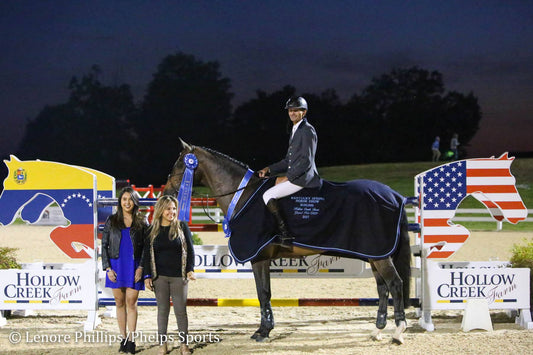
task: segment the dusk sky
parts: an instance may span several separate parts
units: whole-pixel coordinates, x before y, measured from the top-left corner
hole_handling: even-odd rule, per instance
[[[101,67],[103,85],[129,83],[137,101],[141,100],[158,64],[165,56],[181,51],[203,61],[219,61],[221,74],[231,80],[235,106],[254,97],[257,89],[271,92],[292,84],[300,92],[320,93],[329,88],[335,89],[344,102],[370,84],[372,78],[391,71],[394,67],[405,68],[413,66],[442,72],[446,89],[477,95],[483,115],[481,127],[468,150],[471,157],[487,157],[509,151],[533,151],[533,0],[473,1],[333,1],[84,1],[27,1],[1,0],[0,5],[1,54],[0,107],[0,152],[3,158],[17,150],[27,121],[36,117],[45,105],[56,105],[67,101],[69,78],[86,74],[94,63]],[[325,117],[313,117],[311,105],[309,119],[329,119]],[[430,143],[433,137],[421,137]],[[442,142],[442,147],[447,148],[448,142]]]

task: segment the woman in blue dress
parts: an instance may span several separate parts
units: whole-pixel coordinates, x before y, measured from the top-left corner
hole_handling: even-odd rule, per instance
[[[102,237],[102,266],[106,273],[106,287],[112,288],[115,300],[118,325],[122,338],[120,344],[119,352],[135,354],[135,343],[130,338],[136,330],[137,316],[137,303],[139,291],[144,289],[144,283],[142,279],[144,261],[143,256],[144,237],[148,224],[145,218],[139,211],[139,194],[130,187],[125,187],[119,194],[118,198],[119,202],[117,212],[109,217],[106,221]]]

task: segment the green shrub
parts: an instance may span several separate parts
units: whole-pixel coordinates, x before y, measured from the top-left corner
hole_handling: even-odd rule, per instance
[[[0,247],[0,269],[19,269],[21,268],[20,264],[16,261],[16,258],[14,254],[17,249],[13,248],[5,247]]]
[[[200,237],[199,239],[198,233],[192,233],[192,237],[193,245],[203,245],[203,242]]]
[[[525,240],[526,244],[524,245],[520,245],[514,244],[512,250],[512,256],[510,261],[514,267],[519,268],[530,268],[533,272],[533,241],[529,241]]]
[[[520,245],[514,244],[511,250],[512,256],[510,260],[512,267],[517,268],[530,268],[530,307],[533,306],[533,241],[529,241],[525,240],[526,244],[524,245]],[[533,307],[529,309],[533,311]]]

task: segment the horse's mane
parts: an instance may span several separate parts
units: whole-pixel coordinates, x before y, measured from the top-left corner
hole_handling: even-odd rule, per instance
[[[245,169],[249,169],[249,166],[240,161],[225,154],[215,150],[211,148],[203,147],[199,147],[202,149],[216,156],[225,160],[227,160]]]

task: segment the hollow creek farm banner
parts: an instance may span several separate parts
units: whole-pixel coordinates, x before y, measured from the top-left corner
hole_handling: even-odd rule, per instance
[[[96,294],[94,291],[94,271],[90,268],[79,268],[81,269],[63,270],[56,270],[16,269],[0,270],[0,309],[55,309],[93,309],[96,301]]]
[[[428,261],[428,284],[431,309],[465,309],[467,299],[486,299],[490,309],[529,309],[530,280],[529,276],[530,270],[526,268],[512,268],[502,267],[503,263],[497,262],[492,265],[488,262],[484,263],[465,263],[457,268],[443,267],[439,262]]]
[[[281,258],[272,260],[270,265],[271,277],[290,278],[299,278],[370,277],[372,276],[370,268],[365,265],[366,263],[357,259],[342,258],[335,256],[311,255],[300,258]],[[253,278],[252,267],[251,262],[240,263],[233,257],[229,251],[228,246],[222,245],[194,245],[195,257],[194,265],[196,276],[200,278]]]

